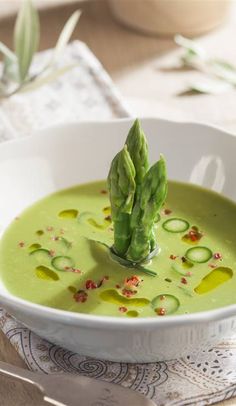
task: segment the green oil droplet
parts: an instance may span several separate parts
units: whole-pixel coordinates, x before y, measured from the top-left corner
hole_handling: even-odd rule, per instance
[[[140,307],[148,305],[150,302],[148,299],[144,298],[131,298],[129,299],[121,295],[114,289],[110,289],[103,291],[100,295],[100,297],[103,301],[115,304],[122,305],[130,305]]]
[[[41,248],[41,244],[35,243],[33,244],[31,244],[28,248],[29,252],[32,252],[40,248]]]
[[[37,230],[36,233],[38,236],[42,236],[44,233],[44,231],[42,230]]]
[[[102,224],[98,223],[95,219],[91,218],[90,218],[86,220],[88,221],[87,222],[92,226],[98,229],[103,230],[107,228],[110,224],[110,221],[105,219],[104,220]]]
[[[75,294],[77,291],[76,287],[74,286],[69,286],[68,289],[72,294]]]
[[[185,258],[184,257],[184,261],[182,258],[182,264],[183,268],[188,269],[192,268],[194,265],[193,263]]]
[[[194,290],[196,293],[201,294],[207,293],[212,290],[216,288],[229,280],[233,277],[233,271],[231,268],[223,267],[218,267],[205,276],[200,283]]]
[[[153,307],[155,311],[159,309],[165,309],[165,313],[166,315],[171,314],[177,311],[180,305],[179,299],[174,296],[169,294],[163,294],[155,297],[151,302],[151,306]]]
[[[105,207],[104,206],[103,211],[104,215],[107,216],[111,214],[111,207],[109,206]]]
[[[61,211],[58,215],[60,218],[69,219],[73,219],[77,218],[78,214],[78,210],[74,209],[69,209]]]
[[[139,313],[135,310],[131,310],[129,311],[125,314],[129,317],[138,317],[139,315]]]
[[[36,275],[39,279],[51,281],[57,281],[59,280],[59,276],[51,269],[42,265],[36,268]]]

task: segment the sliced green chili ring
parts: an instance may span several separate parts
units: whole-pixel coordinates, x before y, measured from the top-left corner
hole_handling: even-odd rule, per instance
[[[173,263],[171,267],[174,271],[181,275],[186,276],[186,275],[188,272],[185,267],[184,269],[183,266],[181,264],[177,263]]]
[[[175,313],[178,309],[180,305],[179,299],[173,295],[169,294],[164,294],[156,296],[151,302],[151,305],[154,310],[156,311],[159,309],[163,309],[165,310],[165,314],[167,315]]]
[[[182,258],[181,261],[176,259],[177,260],[174,260],[171,266],[172,269],[178,273],[185,276],[188,274],[189,270],[190,269],[195,265],[187,259],[185,258]],[[182,260],[184,259],[184,261]]]
[[[56,269],[60,271],[66,271],[66,270],[74,267],[74,262],[70,257],[66,256],[58,256],[54,258],[53,258],[51,262],[51,265]]]
[[[50,251],[46,249],[42,248],[39,248],[32,251],[29,255],[37,260],[37,262],[41,263],[45,261],[47,261],[51,258]]]
[[[187,259],[193,262],[198,263],[205,263],[209,261],[212,257],[213,255],[212,251],[208,248],[203,246],[197,246],[199,247],[195,247],[188,249],[185,255]]]
[[[190,225],[187,221],[180,218],[173,218],[166,220],[162,225],[162,226],[166,232],[167,231],[173,233],[179,233],[184,232],[189,229]]]

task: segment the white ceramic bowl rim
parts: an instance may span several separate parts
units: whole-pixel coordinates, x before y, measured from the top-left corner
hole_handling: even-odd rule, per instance
[[[131,318],[128,319],[116,317],[85,314],[61,310],[33,303],[15,296],[9,292],[0,292],[0,301],[2,297],[5,303],[15,308],[22,308],[32,316],[42,314],[43,318],[63,321],[63,323],[90,327],[99,328],[114,329],[115,326],[123,330],[128,329],[128,330],[143,329],[146,325],[150,329],[156,329],[161,326],[170,327],[181,325],[212,322],[218,320],[235,316],[236,312],[236,304],[231,305],[208,311],[179,315],[163,317]],[[160,120],[158,121],[174,124],[177,126],[189,125],[217,130],[228,137],[232,137],[236,141],[234,135],[216,126],[208,125],[202,123],[188,122],[175,122],[167,120]],[[21,144],[35,138],[35,134],[30,136],[16,140],[10,140],[1,144],[0,148],[13,143]],[[76,122],[63,125],[50,127],[51,130],[55,130],[70,126],[79,125]],[[124,119],[105,121],[113,123],[123,121],[123,122],[130,121],[129,117]],[[78,123],[88,125],[94,121],[82,121]],[[40,134],[40,138],[45,137],[43,130],[35,132]],[[158,120],[155,118],[146,118],[142,120]],[[57,135],[52,133],[50,137],[56,137]]]

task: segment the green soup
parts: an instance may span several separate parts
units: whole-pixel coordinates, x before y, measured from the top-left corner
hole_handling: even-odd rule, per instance
[[[167,201],[156,224],[156,229],[159,245],[159,253],[144,267],[155,272],[156,276],[149,275],[139,270],[122,266],[113,260],[107,247],[112,245],[113,234],[107,190],[104,182],[95,182],[64,190],[47,197],[32,206],[13,222],[3,236],[0,247],[0,262],[1,276],[8,290],[15,295],[32,302],[51,307],[75,312],[122,317],[155,317],[209,310],[235,303],[236,279],[236,260],[235,239],[236,207],[234,203],[217,194],[189,184],[170,182]]]

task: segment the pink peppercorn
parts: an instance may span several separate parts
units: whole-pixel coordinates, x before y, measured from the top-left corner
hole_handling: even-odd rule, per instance
[[[125,306],[121,306],[120,308],[119,306],[119,311],[123,313],[127,312],[127,308]]]
[[[155,310],[156,312],[159,316],[163,316],[166,315],[166,309],[164,308],[158,308]]]
[[[49,232],[53,231],[53,227],[51,226],[49,226],[45,229]]]
[[[85,284],[87,290],[88,289],[95,289],[97,288],[97,284],[92,280],[87,280]]]
[[[168,215],[172,213],[172,210],[166,208],[165,210],[164,208],[164,214],[167,215]]]
[[[217,259],[222,259],[222,257],[221,253],[218,252],[213,255],[214,259],[219,260]]]
[[[123,289],[122,290],[122,295],[123,295],[128,298],[129,298],[138,292],[135,290],[130,290],[125,288]]]
[[[74,297],[75,301],[78,302],[82,303],[86,302],[87,298],[88,298],[88,294],[83,290],[79,290],[79,291],[75,293],[73,297]]]

